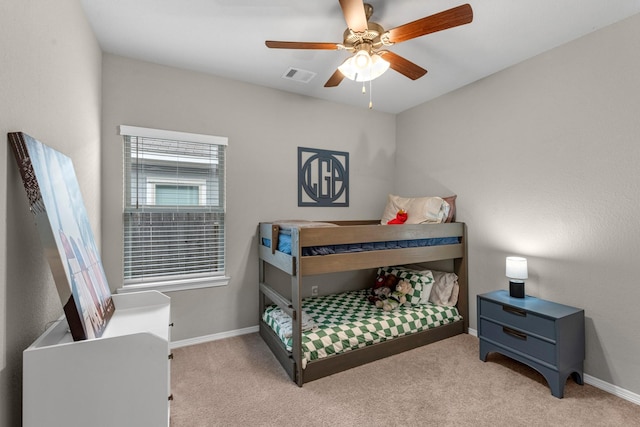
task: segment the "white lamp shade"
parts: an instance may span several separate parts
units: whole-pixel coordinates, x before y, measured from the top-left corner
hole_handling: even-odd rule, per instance
[[[360,82],[373,80],[381,75],[389,68],[390,64],[377,53],[370,56],[364,51],[360,51],[356,54],[346,59],[338,68],[340,71],[346,78]],[[358,66],[357,63],[363,56],[370,61],[363,61],[364,66]]]
[[[506,277],[517,280],[523,280],[528,278],[527,259],[522,257],[506,257]]]

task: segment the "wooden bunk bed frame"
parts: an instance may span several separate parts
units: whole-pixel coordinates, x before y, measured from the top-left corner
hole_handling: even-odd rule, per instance
[[[259,246],[259,302],[260,334],[292,380],[298,385],[389,356],[466,332],[468,328],[468,291],[466,229],[465,223],[403,225],[380,225],[379,220],[364,221],[328,221],[341,227],[295,228],[291,230],[291,255],[277,251],[280,226],[273,223],[260,223],[258,240]],[[374,268],[385,266],[422,263],[441,260],[453,260],[453,273],[458,276],[459,292],[457,308],[463,319],[459,321],[379,343],[318,360],[308,361],[306,368],[302,370],[302,321],[301,317],[302,298],[301,292],[304,276]],[[442,237],[460,237],[460,244],[392,249],[314,256],[302,256],[302,247],[371,242],[436,238]],[[292,318],[292,352],[288,351],[277,335],[261,318],[267,305],[267,301],[276,304]],[[282,295],[266,282],[265,271],[267,263],[287,273],[291,279],[291,299]],[[269,239],[272,247],[267,247],[262,244],[263,239]]]

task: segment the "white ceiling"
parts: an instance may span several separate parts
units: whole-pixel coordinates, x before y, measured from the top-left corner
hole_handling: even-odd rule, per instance
[[[368,108],[369,96],[361,93],[361,84],[346,79],[337,87],[325,89],[324,84],[349,53],[344,51],[268,49],[264,40],[327,42],[341,43],[346,24],[338,0],[82,0],[82,4],[103,50],[128,57],[202,72],[340,103]],[[396,114],[562,44],[640,12],[640,0],[468,0],[474,11],[473,23],[423,36],[388,48],[429,71],[423,78],[413,81],[392,70],[372,82],[373,109]],[[375,9],[371,19],[388,30],[417,19],[463,4],[466,0],[369,0]],[[281,78],[290,66],[318,73],[308,84]]]

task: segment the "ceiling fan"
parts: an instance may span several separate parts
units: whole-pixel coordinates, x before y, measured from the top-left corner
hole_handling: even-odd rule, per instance
[[[340,5],[348,28],[344,32],[342,43],[316,42],[266,41],[266,46],[270,48],[289,49],[344,50],[354,53],[338,68],[324,85],[326,87],[334,87],[340,84],[345,77],[358,81],[369,81],[374,79],[390,68],[413,80],[417,79],[426,74],[427,70],[385,48],[389,46],[428,34],[469,23],[473,20],[473,12],[469,3],[459,6],[410,22],[387,31],[380,25],[369,20],[373,13],[373,6],[360,0],[339,0]]]

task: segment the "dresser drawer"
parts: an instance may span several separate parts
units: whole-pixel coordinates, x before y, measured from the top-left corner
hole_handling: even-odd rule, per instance
[[[555,325],[554,320],[536,314],[516,307],[491,301],[484,299],[480,299],[480,303],[479,312],[480,316],[530,333],[539,335],[552,340],[556,340]]]
[[[510,349],[519,351],[527,355],[541,360],[550,364],[555,365],[556,361],[556,345],[553,343],[528,334],[525,332],[504,326],[485,319],[481,319],[482,338],[504,345]]]

